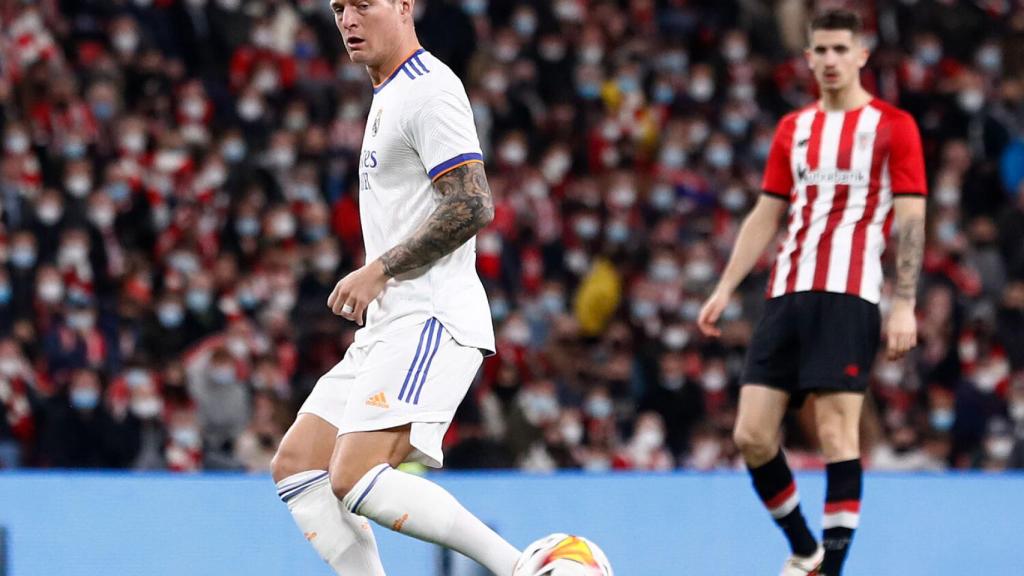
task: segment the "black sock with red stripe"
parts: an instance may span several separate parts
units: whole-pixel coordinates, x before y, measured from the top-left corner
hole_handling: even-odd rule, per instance
[[[808,527],[800,507],[798,494],[793,476],[781,448],[776,456],[766,464],[755,468],[748,468],[751,475],[756,492],[788,539],[792,552],[800,556],[808,556],[814,553],[817,548],[817,542]]]
[[[862,467],[860,459],[852,460],[828,464],[826,468],[827,488],[825,511],[823,522],[823,543],[825,554],[821,572],[822,576],[840,576],[855,530],[859,524],[860,504],[862,493]]]

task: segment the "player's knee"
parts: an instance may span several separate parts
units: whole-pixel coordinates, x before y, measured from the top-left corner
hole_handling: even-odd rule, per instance
[[[283,444],[278,448],[273,457],[270,465],[272,478],[275,483],[279,483],[288,477],[303,471],[299,469],[298,462],[298,458]]]
[[[859,453],[859,445],[856,430],[847,430],[843,427],[839,425],[826,424],[818,427],[818,435],[823,453],[828,460],[855,458]]]
[[[773,451],[775,447],[775,441],[774,434],[767,431],[754,429],[746,426],[737,426],[733,432],[733,439],[736,445],[743,454],[747,457],[765,456],[770,457],[768,453]]]
[[[330,481],[333,493],[339,500],[343,500],[352,490],[363,476],[369,470],[364,470],[360,467],[350,466],[333,467],[330,471]]]

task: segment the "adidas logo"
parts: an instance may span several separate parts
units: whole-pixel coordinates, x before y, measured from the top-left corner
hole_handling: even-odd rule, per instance
[[[366,404],[370,406],[381,408],[389,408],[389,405],[383,392],[378,392],[367,399]]]

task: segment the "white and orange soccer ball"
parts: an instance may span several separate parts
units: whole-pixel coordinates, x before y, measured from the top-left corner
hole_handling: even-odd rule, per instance
[[[560,533],[556,533],[537,540],[526,547],[516,567],[513,576],[614,576],[612,568],[603,551],[595,544],[584,537]]]

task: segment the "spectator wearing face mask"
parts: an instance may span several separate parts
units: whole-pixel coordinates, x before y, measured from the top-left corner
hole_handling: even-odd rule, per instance
[[[181,297],[177,294],[167,293],[161,298],[157,300],[154,310],[144,324],[142,343],[143,347],[152,353],[155,359],[162,360],[177,356],[184,350],[189,341],[186,324],[186,309]]]
[[[250,396],[240,372],[238,361],[226,348],[218,347],[210,350],[201,350],[188,360],[186,367],[189,392],[196,404],[196,416],[200,428],[207,461],[205,467],[218,468],[235,468],[239,465],[234,459],[234,444],[249,424],[250,410]]]
[[[44,465],[63,468],[107,468],[124,466],[124,452],[120,443],[124,440],[118,437],[119,431],[107,407],[102,401],[103,393],[101,380],[95,371],[85,368],[74,371],[64,392],[57,394],[46,403],[46,425],[40,447],[40,460]]]
[[[38,393],[34,390],[35,384],[34,374],[15,341],[8,339],[0,341],[0,408],[3,416],[0,420],[0,469],[17,468],[33,456],[32,451],[37,434]]]
[[[123,381],[128,389],[130,402],[128,409],[136,429],[135,433],[138,439],[138,447],[131,464],[131,468],[139,470],[158,470],[166,468],[167,464],[164,453],[164,447],[167,441],[167,431],[164,423],[165,403],[159,393],[153,373],[145,364],[134,364],[127,367],[122,374]]]
[[[188,277],[186,289],[183,300],[185,318],[184,322],[185,342],[190,345],[197,342],[207,335],[223,329],[225,322],[225,317],[220,308],[212,276],[204,271],[198,271]]]
[[[673,458],[665,446],[665,426],[658,413],[648,412],[639,415],[632,436],[624,447],[616,454],[615,467],[622,469],[657,471],[670,470],[674,464]]]
[[[53,325],[43,339],[43,350],[48,370],[59,383],[72,371],[85,368],[96,369],[108,368],[112,358],[110,344],[97,326],[97,315],[94,302],[88,299],[64,304],[62,319]]]
[[[8,264],[9,280],[12,291],[12,303],[19,317],[31,317],[33,296],[36,286],[38,255],[38,245],[33,234],[26,232],[19,232],[12,235],[8,242]]]
[[[234,449],[234,458],[239,463],[249,472],[269,472],[271,461],[284,432],[282,425],[281,412],[282,407],[273,394],[266,392],[257,392],[253,397],[253,415],[248,427],[237,439]]]

